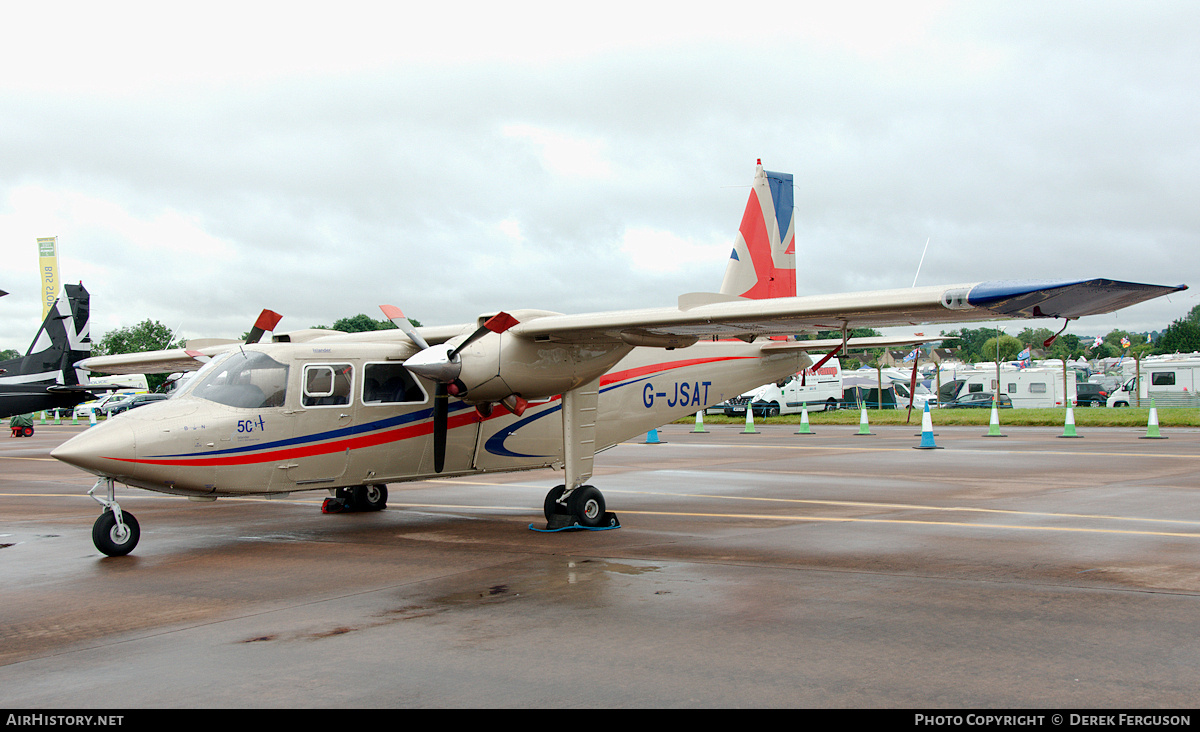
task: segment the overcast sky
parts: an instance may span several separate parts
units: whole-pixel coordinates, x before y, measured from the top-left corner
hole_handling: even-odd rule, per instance
[[[718,290],[758,157],[767,169],[795,174],[799,294],[910,287],[928,239],[919,285],[1010,279],[1108,278],[1200,286],[1200,4],[1194,2],[656,3],[397,2],[7,3],[0,43],[0,290],[0,348],[26,349],[41,319],[36,238],[58,236],[62,280],[83,282],[92,294],[93,338],[151,317],[189,337],[241,335],[265,306],[284,314],[279,330],[303,328],[393,304],[428,326],[471,321],[481,312],[530,307],[569,313],[674,304],[678,293]],[[1198,303],[1196,289],[1070,326],[1074,334],[1161,329]]]

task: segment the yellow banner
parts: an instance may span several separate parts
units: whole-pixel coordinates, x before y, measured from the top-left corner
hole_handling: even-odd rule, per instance
[[[39,251],[43,306],[43,320],[53,306],[59,290],[57,252],[57,236],[48,238],[38,238],[37,242]]]

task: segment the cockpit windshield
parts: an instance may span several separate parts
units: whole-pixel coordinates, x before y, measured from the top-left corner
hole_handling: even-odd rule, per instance
[[[188,391],[189,395],[237,408],[253,409],[284,406],[289,368],[259,351],[245,351],[240,349],[208,364],[196,375],[194,386]]]

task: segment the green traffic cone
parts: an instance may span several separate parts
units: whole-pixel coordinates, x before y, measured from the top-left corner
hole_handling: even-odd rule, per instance
[[[856,436],[867,435],[872,435],[869,429],[868,417],[866,408],[864,405],[861,410],[861,414],[859,430],[856,434]]]
[[[806,403],[803,403],[802,408],[802,412],[800,426],[799,430],[794,434],[802,434],[807,435],[816,434],[811,431]]]
[[[747,401],[746,408],[746,413],[745,428],[741,434],[758,434],[755,429],[753,417],[753,409],[751,403]]]
[[[703,410],[699,410],[696,414],[695,428],[691,431],[694,433],[707,433],[708,431],[704,428],[703,417]]]
[[[991,415],[989,427],[989,431],[983,436],[992,437],[1006,437],[1006,435],[1000,433],[997,399],[994,395],[993,403],[991,409]]]
[[[1154,398],[1151,398],[1151,404],[1148,421],[1147,434],[1139,439],[1169,439],[1165,436],[1161,435],[1159,427],[1157,412]]]
[[[1079,438],[1083,436],[1077,434],[1074,420],[1073,407],[1068,404],[1066,411],[1066,416],[1064,428],[1064,433],[1057,437],[1064,438]]]

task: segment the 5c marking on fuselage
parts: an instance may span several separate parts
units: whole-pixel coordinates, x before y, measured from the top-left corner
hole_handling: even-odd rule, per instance
[[[249,433],[265,431],[265,425],[263,417],[260,415],[255,419],[238,420],[237,429],[237,433]]]
[[[655,391],[652,383],[648,382],[643,386],[643,403],[647,409],[653,408],[656,399],[665,399],[668,407],[685,406],[703,406],[708,404],[708,388],[712,382],[706,381],[704,382],[675,382],[669,399],[667,391]]]

